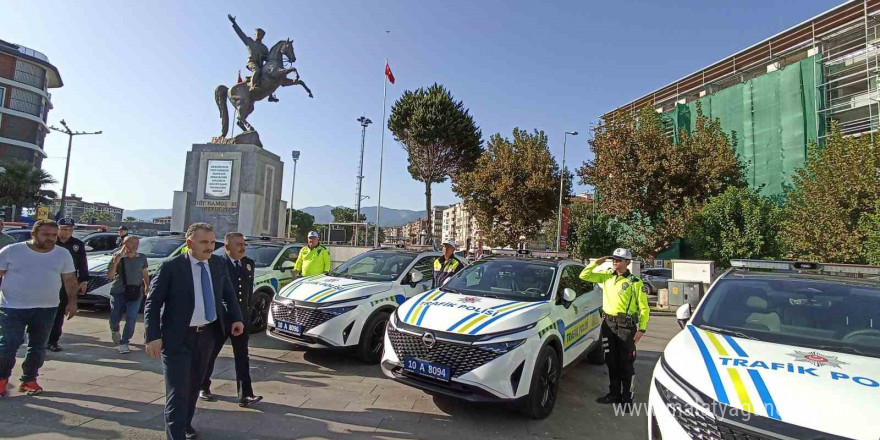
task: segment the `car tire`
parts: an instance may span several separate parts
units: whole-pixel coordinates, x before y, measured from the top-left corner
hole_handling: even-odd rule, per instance
[[[259,333],[265,330],[267,325],[269,309],[271,304],[271,297],[266,291],[257,291],[252,295],[250,307],[250,314],[249,333]]]
[[[550,345],[545,345],[539,352],[532,375],[529,394],[523,399],[521,409],[524,414],[532,419],[543,419],[550,415],[555,404],[558,394],[559,379],[561,375],[561,361],[556,349]]]
[[[597,365],[601,365],[605,364],[605,352],[603,342],[600,335],[600,339],[596,345],[597,345],[592,351],[588,353],[587,360],[590,364]]]
[[[379,312],[372,316],[363,327],[360,338],[357,350],[358,357],[364,362],[368,364],[379,364],[383,353],[385,330],[390,316],[390,312]]]

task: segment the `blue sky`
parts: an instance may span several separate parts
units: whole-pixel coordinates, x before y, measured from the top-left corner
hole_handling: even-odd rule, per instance
[[[590,128],[601,114],[839,4],[833,1],[757,1],[716,2],[696,1],[633,2],[561,1],[336,2],[128,1],[124,2],[0,0],[4,18],[0,38],[44,52],[59,69],[66,86],[52,91],[55,109],[50,113],[50,126],[63,118],[75,130],[104,130],[104,135],[75,138],[67,192],[128,209],[170,208],[174,190],[181,190],[186,153],[193,143],[204,143],[219,134],[219,117],[212,93],[217,84],[233,85],[239,70],[245,71],[246,52],[225,15],[230,12],[249,35],[256,26],[265,29],[268,47],[284,37],[294,39],[299,71],[316,96],[310,100],[298,86],[279,90],[280,104],[259,103],[249,121],[258,129],[265,147],[285,160],[284,200],[289,199],[292,171],[290,150],[301,150],[293,207],[324,205],[354,205],[360,130],[357,118],[363,114],[375,121],[367,130],[364,175],[365,206],[376,205],[384,59],[388,57],[397,82],[388,88],[388,109],[403,91],[440,82],[469,108],[486,139],[497,131],[509,136],[514,127],[546,131],[553,155],[561,156],[563,131],[578,130],[582,135],[568,139],[567,166],[578,166],[590,156],[587,144]],[[424,186],[408,176],[405,152],[386,131],[382,206],[403,209],[424,209]],[[46,138],[44,167],[60,181],[63,176],[67,137],[54,132]],[[449,182],[433,186],[433,204],[456,203]]]

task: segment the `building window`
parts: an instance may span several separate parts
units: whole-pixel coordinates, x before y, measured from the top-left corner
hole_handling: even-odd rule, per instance
[[[6,123],[5,127],[0,135],[4,137],[38,145],[41,140],[40,131],[40,126],[37,122],[15,116],[6,115]]]
[[[26,84],[37,88],[41,90],[45,90],[46,74],[46,70],[33,64],[25,62],[21,60],[17,60],[13,79],[18,82]]]
[[[4,107],[5,105],[5,96],[6,88],[4,87],[0,87],[0,107]]]
[[[10,97],[9,108],[15,110],[30,114],[37,117],[41,117],[43,113],[43,99],[40,95],[30,91],[16,88],[12,88]]]

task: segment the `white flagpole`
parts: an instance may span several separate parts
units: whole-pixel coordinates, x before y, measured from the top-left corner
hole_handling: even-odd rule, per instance
[[[386,58],[383,68],[383,109],[382,130],[380,146],[380,159],[379,180],[377,206],[375,231],[374,232],[374,247],[379,248],[379,235],[380,219],[381,201],[382,181],[382,177],[384,153],[384,136],[386,128],[386,108],[387,86],[387,76],[386,69],[388,65],[388,61]]]

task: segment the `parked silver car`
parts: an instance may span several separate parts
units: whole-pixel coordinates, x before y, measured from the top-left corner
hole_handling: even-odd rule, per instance
[[[659,289],[668,289],[668,281],[671,279],[672,275],[671,269],[661,268],[647,268],[641,270],[641,274],[645,287],[649,289],[648,294],[656,295]]]

